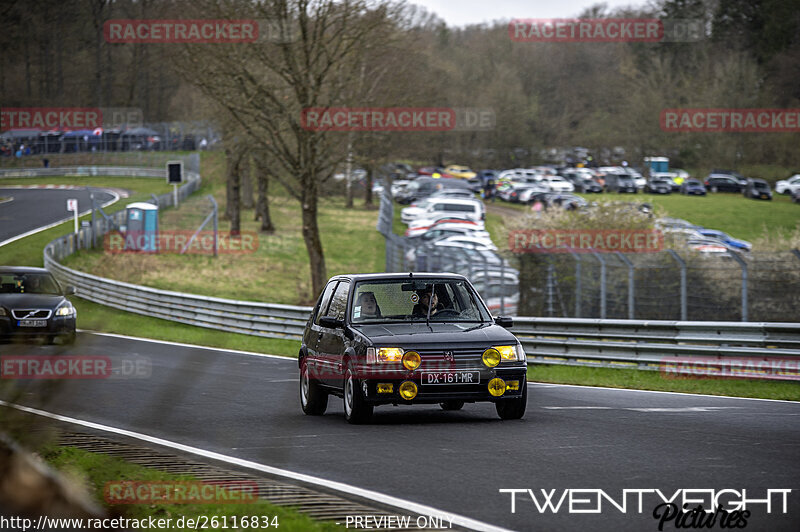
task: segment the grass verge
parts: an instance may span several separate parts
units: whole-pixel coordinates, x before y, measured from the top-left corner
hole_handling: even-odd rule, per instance
[[[535,365],[528,368],[528,377],[530,381],[551,383],[662,391],[725,396],[731,396],[800,401],[800,385],[796,382],[787,382],[750,379],[731,379],[680,377],[666,377],[660,372],[628,369],[600,368],[558,365]]]
[[[169,482],[198,480],[191,476],[169,474],[127,462],[121,459],[68,447],[47,447],[41,454],[48,463],[84,485],[97,502],[128,519],[171,519],[169,530],[196,530],[196,527],[180,527],[174,526],[182,516],[185,520],[216,516],[219,523],[223,523],[223,516],[227,517],[228,528],[232,528],[233,518],[241,519],[247,517],[248,521],[254,516],[269,516],[269,523],[275,516],[280,530],[304,532],[333,531],[343,529],[333,523],[316,521],[292,509],[280,507],[261,500],[245,504],[127,504],[110,507],[104,499],[104,488],[108,482],[130,481]],[[237,527],[238,529],[253,528],[263,529],[263,525],[259,519],[259,527]]]

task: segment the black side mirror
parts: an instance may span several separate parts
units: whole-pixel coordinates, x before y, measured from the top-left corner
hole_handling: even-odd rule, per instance
[[[495,318],[495,324],[505,328],[509,328],[513,327],[513,320],[511,317],[505,316],[499,316]]]
[[[67,296],[76,294],[76,288],[73,286],[69,285],[65,287],[64,291],[64,295]]]
[[[321,317],[319,322],[321,326],[334,329],[343,327],[343,321],[332,317],[326,316]]]

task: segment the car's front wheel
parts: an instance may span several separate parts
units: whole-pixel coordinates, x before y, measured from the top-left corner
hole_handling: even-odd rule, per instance
[[[527,403],[527,385],[523,382],[523,386],[522,395],[519,399],[515,399],[500,401],[496,403],[496,409],[500,418],[504,420],[510,420],[521,419],[525,414]]]
[[[320,415],[324,414],[327,408],[328,400],[328,394],[322,389],[318,383],[309,376],[306,361],[301,363],[300,378],[300,390],[301,406],[304,413],[308,415]]]
[[[345,418],[348,423],[355,424],[359,424],[367,422],[370,418],[373,412],[373,406],[366,403],[363,397],[358,381],[355,376],[352,369],[348,366],[346,370],[344,379],[343,402]]]

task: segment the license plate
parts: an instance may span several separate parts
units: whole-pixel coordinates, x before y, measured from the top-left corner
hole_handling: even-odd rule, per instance
[[[27,320],[21,320],[17,322],[18,327],[47,327],[47,320],[37,319],[29,319]]]
[[[455,384],[478,384],[480,381],[480,372],[476,371],[466,371],[462,372],[426,372],[421,374],[421,384],[425,385],[444,384],[442,385]]]
[[[769,196],[765,195],[761,195],[762,200],[763,199],[765,199]]]

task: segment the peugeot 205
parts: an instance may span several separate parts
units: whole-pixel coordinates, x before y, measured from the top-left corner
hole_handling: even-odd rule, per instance
[[[319,298],[306,325],[299,354],[301,408],[308,416],[325,414],[330,394],[342,398],[345,417],[350,424],[369,421],[375,406],[388,405],[439,404],[443,410],[460,410],[465,403],[493,402],[501,419],[523,418],[527,404],[526,357],[521,344],[508,330],[513,324],[509,317],[493,318],[471,283],[463,276],[451,274],[365,274],[336,276],[329,281]]]

